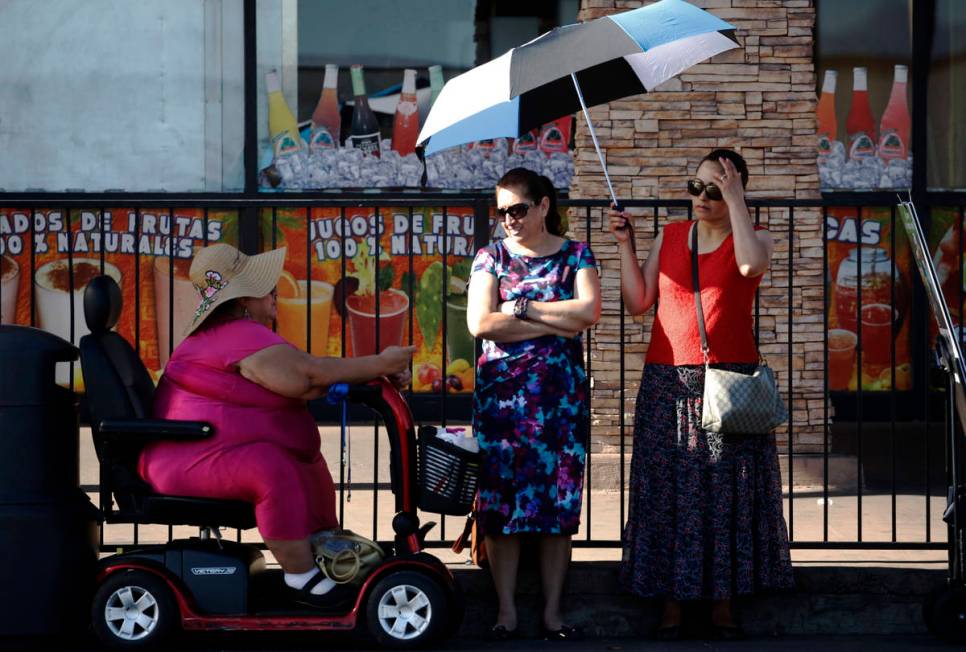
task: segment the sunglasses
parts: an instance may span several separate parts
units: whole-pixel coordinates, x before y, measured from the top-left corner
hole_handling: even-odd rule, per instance
[[[701,179],[692,179],[687,182],[687,190],[690,195],[698,197],[704,192],[709,200],[718,201],[723,199],[722,193],[719,187],[713,183],[705,183]]]
[[[508,215],[514,219],[518,219],[526,216],[533,204],[529,203],[520,203],[502,208],[498,207],[494,210],[500,219],[505,219]]]

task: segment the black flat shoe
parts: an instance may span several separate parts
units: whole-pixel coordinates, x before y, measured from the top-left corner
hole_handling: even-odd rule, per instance
[[[680,640],[682,636],[682,629],[680,624],[674,625],[659,627],[654,631],[654,639],[660,641],[673,641]]]
[[[293,601],[301,605],[307,606],[317,610],[328,611],[345,610],[356,598],[358,594],[357,588],[351,584],[339,584],[326,593],[321,595],[311,593],[311,589],[318,583],[314,577],[301,589],[292,589]],[[317,576],[322,577],[321,572]]]
[[[745,637],[744,631],[737,625],[721,625],[711,624],[710,629],[711,637],[716,640],[727,641],[736,641],[743,640]]]
[[[554,630],[550,630],[543,626],[541,633],[543,640],[554,641],[581,641],[584,637],[584,633],[582,628],[574,626],[562,625],[560,629]]]
[[[510,630],[503,625],[498,624],[491,627],[488,631],[488,638],[491,640],[502,641],[513,640],[519,638],[519,633],[518,628]]]

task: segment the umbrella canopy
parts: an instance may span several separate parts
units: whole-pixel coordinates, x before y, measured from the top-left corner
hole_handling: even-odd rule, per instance
[[[662,0],[655,4],[583,23],[559,27],[447,82],[432,108],[418,139],[428,154],[463,143],[495,137],[513,137],[581,108],[581,102],[570,74],[575,74],[587,106],[646,92],[699,62],[737,46],[733,26],[711,14],[682,0]]]
[[[430,111],[418,138],[428,154],[468,142],[499,137],[514,137],[560,117],[594,105],[648,91],[699,62],[737,46],[732,25],[682,0],[662,0],[652,5],[553,30],[447,82]]]

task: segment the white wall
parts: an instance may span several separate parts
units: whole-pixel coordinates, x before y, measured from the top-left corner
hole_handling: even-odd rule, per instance
[[[0,3],[0,170],[0,187],[10,192],[29,189],[103,191],[108,189],[186,191],[235,189],[242,184],[243,103],[240,0],[91,0],[6,0]]]

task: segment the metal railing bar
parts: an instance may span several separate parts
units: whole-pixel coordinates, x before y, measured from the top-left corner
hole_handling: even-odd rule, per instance
[[[823,525],[822,542],[829,542],[829,463],[830,441],[829,406],[830,399],[829,386],[829,355],[828,351],[829,311],[829,299],[828,295],[830,283],[825,282],[823,286],[823,361],[825,372],[823,376],[823,478],[822,499]],[[828,206],[822,208],[822,219],[821,230],[823,255],[822,270],[827,279],[830,275],[828,249]]]
[[[592,398],[591,382],[592,374],[591,345],[592,340],[590,327],[585,332],[586,344],[583,350],[583,357],[586,362],[585,371],[585,389],[587,400],[587,409],[585,413],[585,430],[587,434],[585,480],[587,525],[586,530],[586,540],[592,540],[592,443],[589,435],[591,426]],[[589,248],[591,244],[591,207],[587,206],[585,210],[585,224],[586,242]]]
[[[891,518],[892,540],[897,542],[897,497],[896,474],[896,402],[895,398],[896,386],[896,321],[895,317],[896,313],[896,206],[891,206],[890,211],[890,307],[891,311],[890,318],[890,351],[891,371],[890,394],[890,454]]]
[[[347,430],[347,408],[344,402],[338,407],[343,418],[340,421],[340,450],[339,473],[339,517],[340,527],[345,527],[345,512],[346,494],[345,496],[347,456],[346,444],[348,435]],[[340,258],[341,278],[345,280],[347,273],[347,261],[345,248],[346,240],[346,212],[345,207],[341,207],[339,217]],[[342,318],[341,323],[341,357],[345,358],[347,353],[346,328],[346,293],[344,287],[339,298]]]
[[[863,525],[862,513],[863,475],[863,448],[862,444],[863,416],[862,406],[863,402],[863,380],[862,367],[863,349],[862,320],[861,316],[863,288],[862,249],[862,206],[858,206],[856,210],[856,223],[857,235],[856,239],[857,261],[856,296],[856,315],[857,355],[857,385],[856,389],[857,403],[856,435],[857,465],[856,481],[857,509],[857,541],[861,542]]]
[[[312,208],[305,208],[305,215],[306,234],[305,243],[306,287],[306,295],[305,299],[306,307],[306,340],[305,345],[307,353],[312,354],[312,292],[313,288],[312,269],[312,241],[311,237],[312,229],[311,221],[312,215]],[[320,353],[324,356],[327,352],[323,351]],[[322,326],[327,328],[327,324]]]
[[[794,250],[794,208],[789,206],[788,223],[788,284],[787,288],[788,302],[787,321],[788,333],[787,356],[787,402],[788,416],[787,439],[788,461],[788,493],[789,517],[788,521],[789,541],[794,541],[794,452],[793,447],[794,433],[793,388],[792,378],[793,374],[793,294],[794,262],[792,254]],[[757,313],[756,315],[756,340],[757,336]]]

